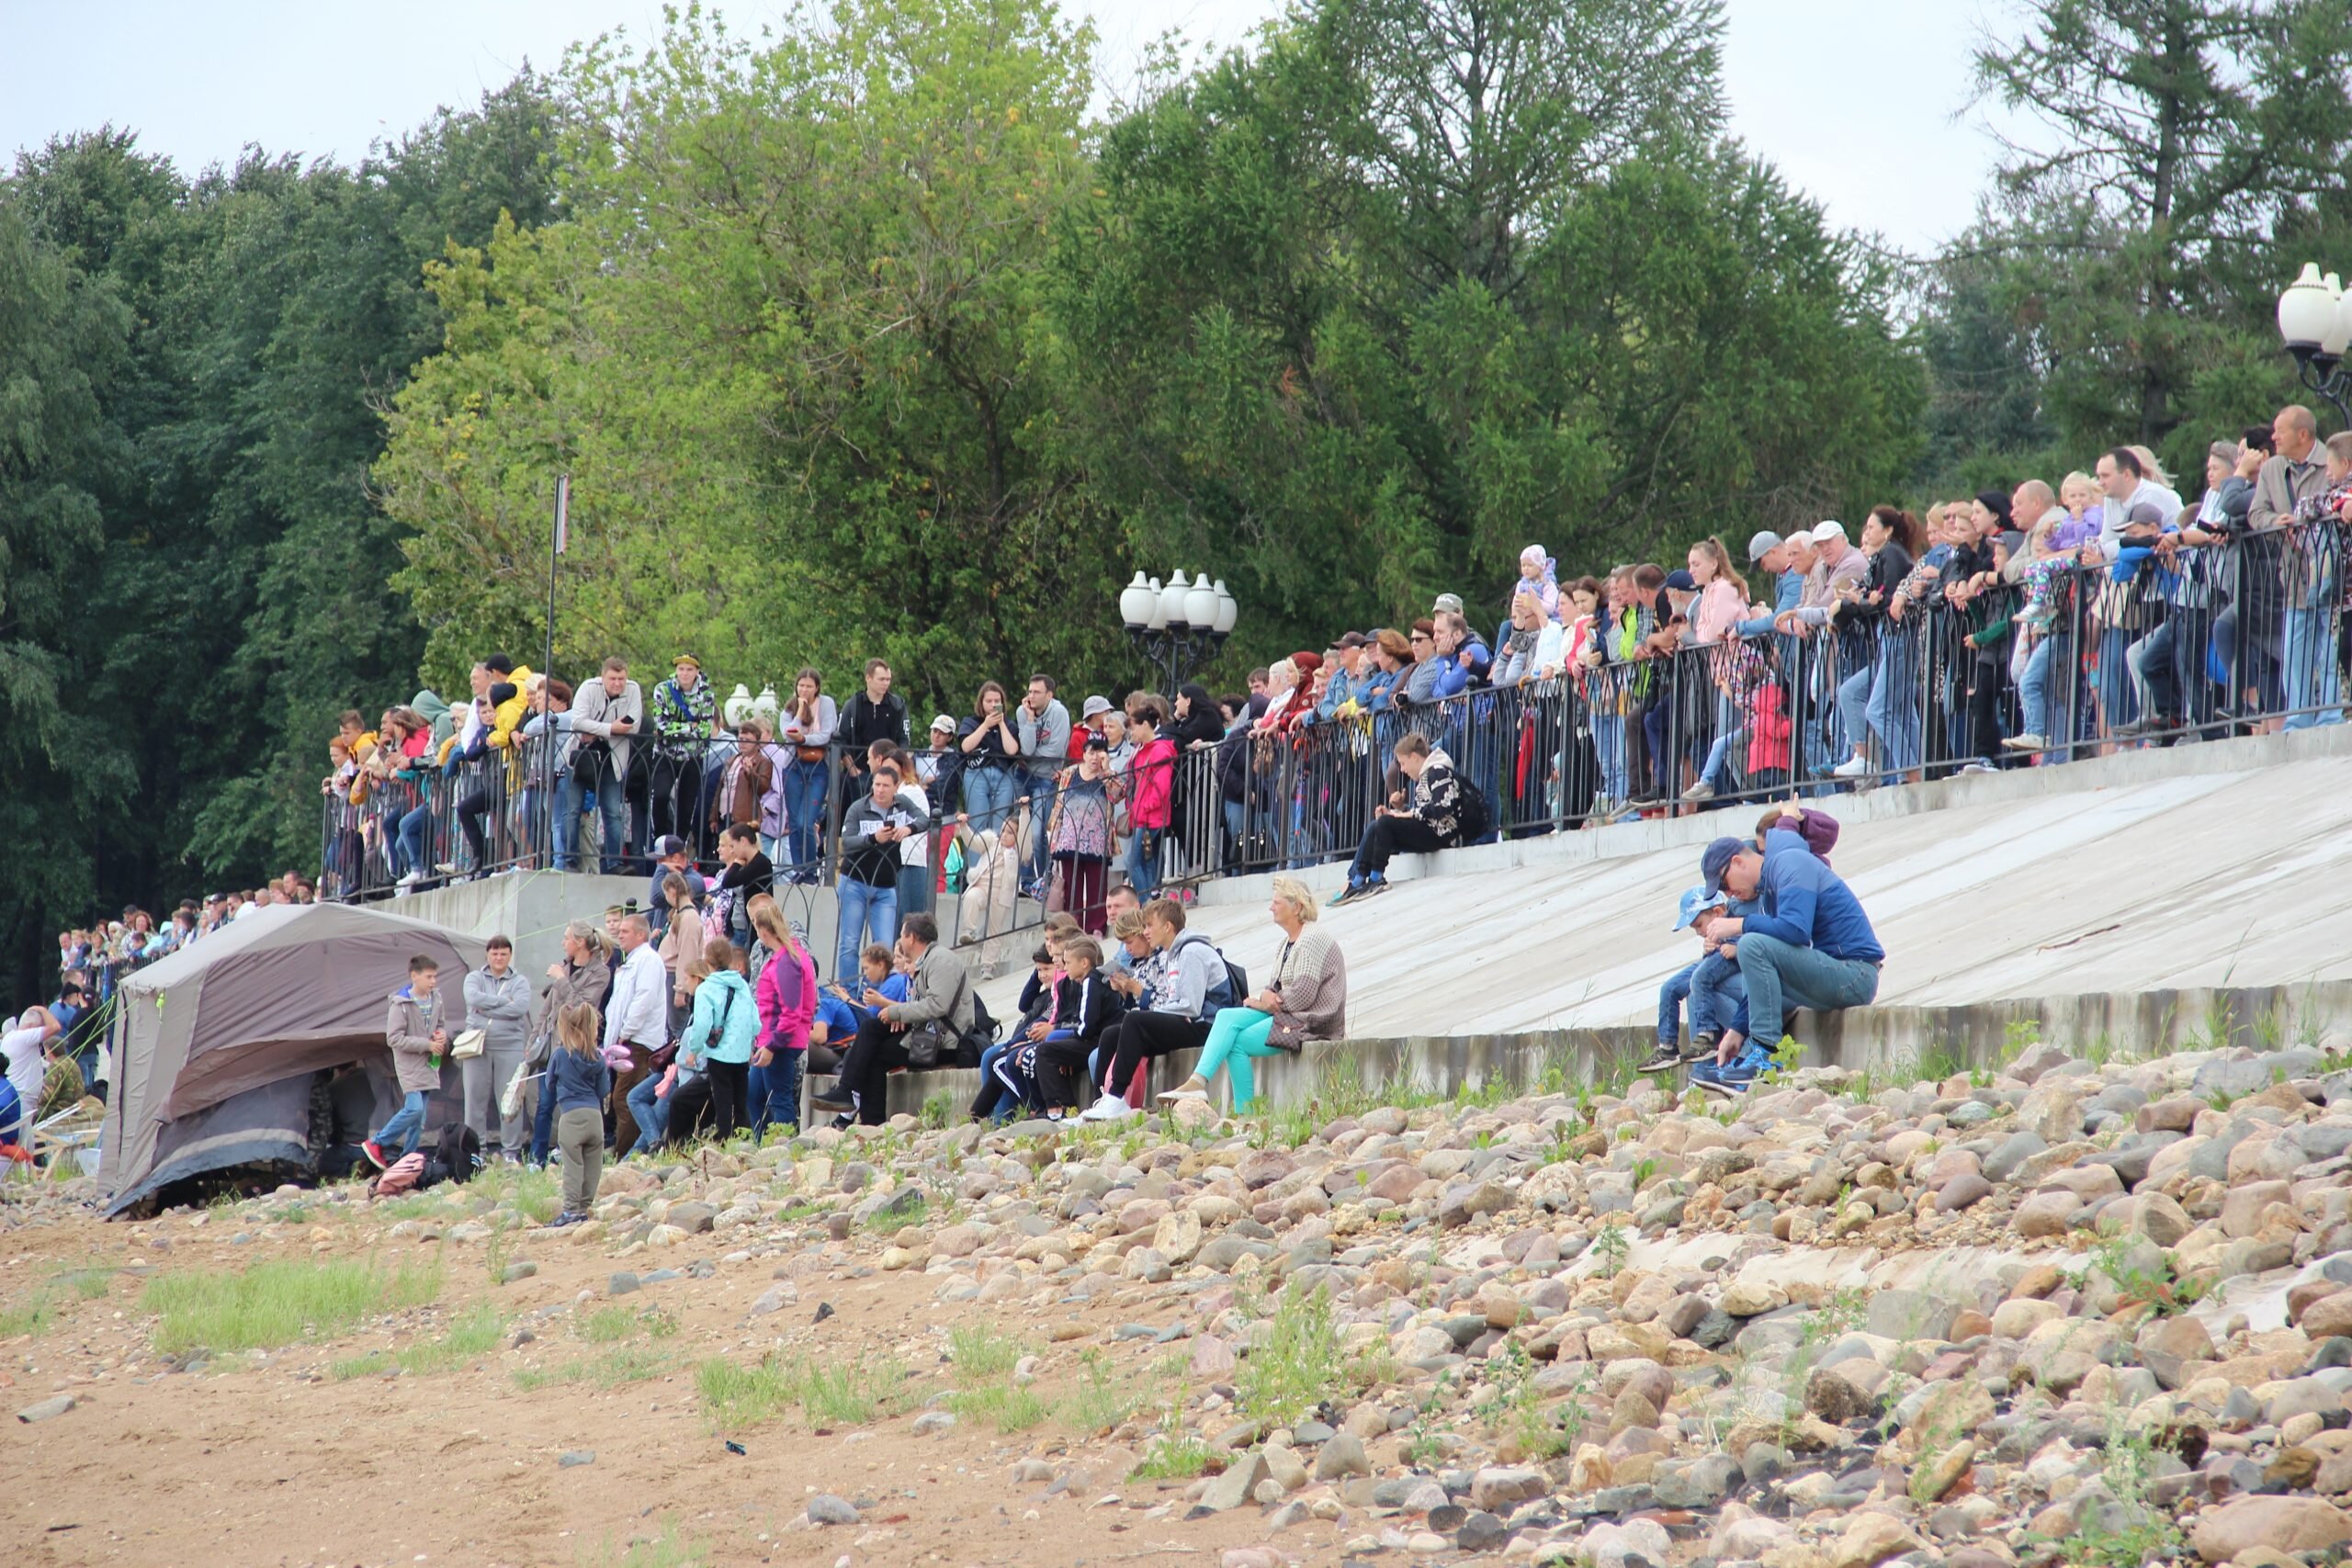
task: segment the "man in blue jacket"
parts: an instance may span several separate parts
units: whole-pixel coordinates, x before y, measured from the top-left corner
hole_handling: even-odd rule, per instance
[[[1724,1032],[1712,1070],[1703,1063],[1692,1068],[1692,1081],[1710,1092],[1729,1096],[1743,1092],[1770,1063],[1771,1045],[1783,1041],[1785,1010],[1792,1006],[1825,1010],[1866,1005],[1875,998],[1885,954],[1858,898],[1795,830],[1769,831],[1760,855],[1753,843],[1728,837],[1714,840],[1702,855],[1705,892],[1758,903],[1756,912],[1714,922],[1710,939],[1732,943],[1748,993],[1746,1006]]]

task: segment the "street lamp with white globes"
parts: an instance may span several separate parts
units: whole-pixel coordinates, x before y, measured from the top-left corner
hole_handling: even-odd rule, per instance
[[[2277,321],[2286,348],[2297,361],[2300,384],[2324,398],[2335,409],[2341,423],[2352,429],[2352,410],[2347,410],[2346,398],[2352,396],[2352,365],[2346,365],[2346,350],[2352,347],[2352,296],[2346,293],[2336,274],[2322,275],[2317,263],[2306,263],[2300,276],[2283,291],[2278,302]]]
[[[1212,583],[1205,573],[1188,581],[1185,571],[1178,569],[1164,582],[1139,570],[1119,596],[1119,608],[1127,634],[1136,651],[1164,677],[1164,691],[1172,699],[1186,677],[1215,655],[1232,631],[1237,614],[1236,602],[1221,579]]]

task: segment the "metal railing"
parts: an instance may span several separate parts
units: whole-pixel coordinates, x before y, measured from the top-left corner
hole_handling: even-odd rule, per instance
[[[931,811],[898,912],[922,906],[944,879],[959,895],[949,939],[1009,964],[1012,939],[1063,908],[1100,930],[1102,895],[1123,876],[1180,889],[1221,875],[1321,863],[1353,855],[1377,808],[1407,787],[1391,757],[1396,739],[1417,730],[1445,750],[1490,809],[1489,839],[1511,839],[1650,814],[2048,762],[2261,726],[2339,723],[2345,701],[2344,525],[2301,523],[2226,545],[2160,550],[2127,541],[2116,562],[2063,563],[1966,594],[1930,590],[1898,615],[1850,610],[1829,625],[1573,667],[1525,684],[1200,742],[1166,763],[1166,790],[1131,767],[1097,780],[1073,763],[1049,773],[976,767],[959,751],[913,753]],[[720,800],[736,741],[718,736],[690,757],[639,739],[622,775],[548,764],[545,738],[385,781],[357,803],[328,797],[323,847],[328,897],[381,897],[411,871],[424,880],[546,866],[643,872],[656,839],[675,833],[707,868],[736,803]],[[842,813],[865,788],[835,746],[819,762],[774,745],[758,821],[780,894],[837,884]],[[1166,795],[1168,820],[1138,860],[1132,816],[1138,795]]]

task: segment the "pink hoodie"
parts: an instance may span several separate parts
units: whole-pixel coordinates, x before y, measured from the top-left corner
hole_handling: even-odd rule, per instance
[[[775,953],[762,970],[755,995],[762,1027],[756,1041],[757,1049],[806,1051],[817,1008],[818,988],[813,961],[804,947],[789,953]]]

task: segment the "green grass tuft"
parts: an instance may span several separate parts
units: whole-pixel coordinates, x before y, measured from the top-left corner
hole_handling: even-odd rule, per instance
[[[379,1351],[336,1360],[330,1367],[331,1376],[338,1381],[397,1371],[409,1375],[424,1375],[451,1371],[497,1348],[505,1333],[505,1319],[492,1304],[483,1302],[464,1312],[440,1338],[393,1351]]]
[[[773,1353],[752,1365],[716,1359],[703,1362],[696,1371],[696,1387],[716,1425],[734,1428],[763,1424],[797,1406],[811,1427],[861,1427],[881,1416],[898,1414],[905,1405],[905,1370],[894,1360],[854,1361],[838,1366],[821,1364],[801,1357]]]
[[[303,1340],[334,1338],[368,1318],[432,1302],[441,1290],[442,1277],[438,1261],[421,1267],[403,1265],[389,1273],[372,1260],[271,1260],[235,1271],[164,1274],[150,1280],[141,1295],[141,1309],[159,1317],[153,1338],[157,1350],[170,1352],[200,1348],[220,1352],[269,1348]]]

